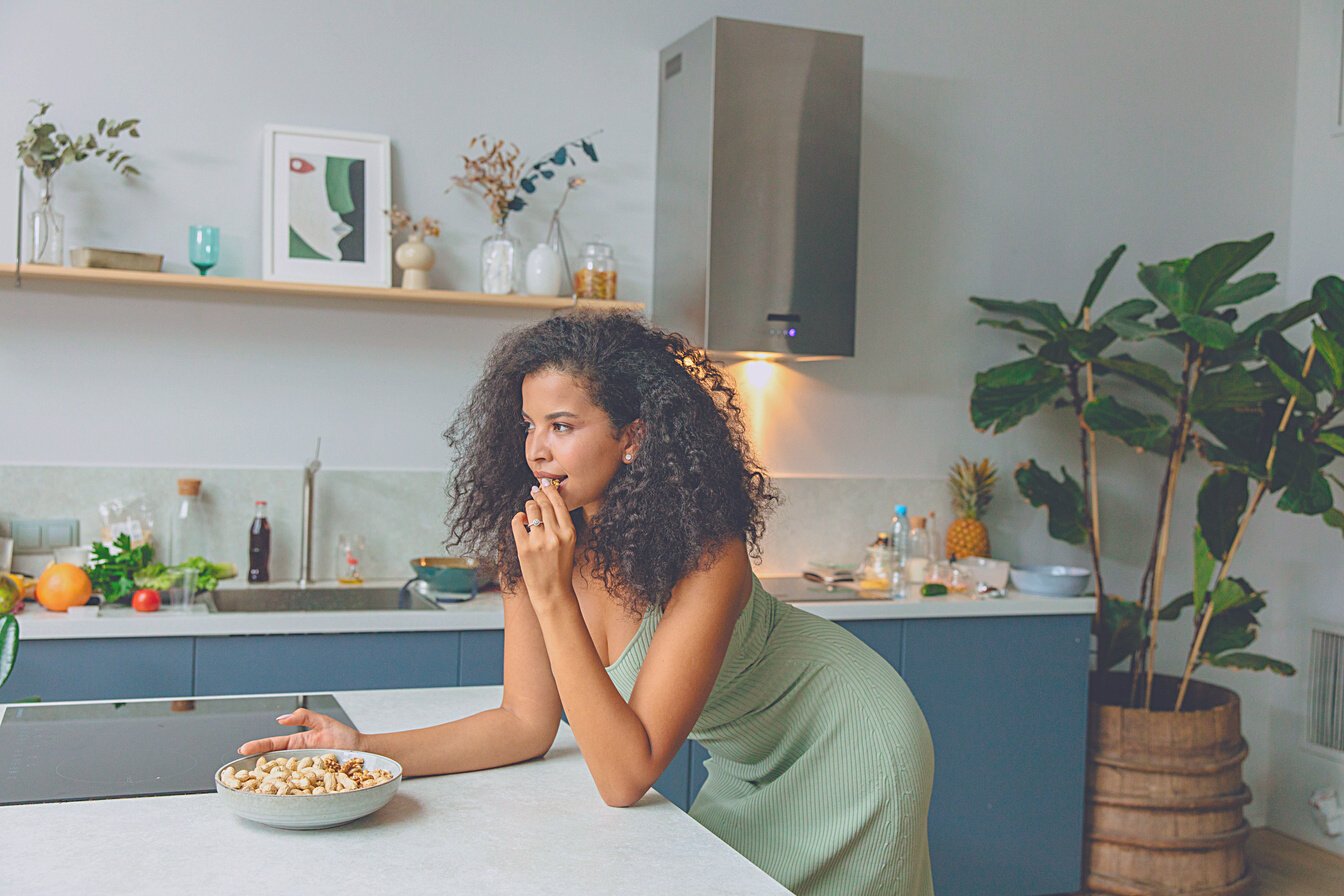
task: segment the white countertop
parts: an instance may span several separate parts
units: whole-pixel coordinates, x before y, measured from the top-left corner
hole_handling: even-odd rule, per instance
[[[1,878],[6,892],[32,894],[258,894],[283,892],[333,894],[407,893],[552,894],[636,894],[651,896],[788,894],[786,890],[652,790],[636,807],[615,810],[602,803],[568,727],[562,724],[555,745],[542,760],[480,772],[405,780],[391,802],[372,815],[339,828],[305,832],[272,829],[234,816],[215,793],[0,807],[0,826],[11,833]],[[335,694],[357,726],[370,731],[426,726],[499,705],[499,687],[471,688],[339,692]],[[148,750],[172,750],[172,744],[146,744]],[[264,732],[239,732],[240,740]]]
[[[239,635],[433,631],[501,630],[503,626],[502,600],[498,592],[486,592],[469,601],[442,605],[440,610],[413,611],[403,610],[324,612],[209,613],[199,604],[188,611],[161,610],[153,613],[137,613],[127,606],[104,607],[96,617],[49,612],[30,601],[19,617],[22,640],[145,637],[201,637]],[[913,588],[905,599],[863,599],[797,602],[795,606],[820,616],[839,621],[921,618],[949,618],[1092,614],[1096,608],[1093,597],[1057,598],[1028,595],[1010,590],[1005,598],[984,599],[965,596],[921,597]],[[762,578],[767,589],[786,601],[804,589],[818,587],[798,577],[781,578]],[[398,581],[366,583],[371,587],[402,584]]]

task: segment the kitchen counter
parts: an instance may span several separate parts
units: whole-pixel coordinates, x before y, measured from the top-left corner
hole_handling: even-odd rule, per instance
[[[0,823],[17,834],[3,873],[6,891],[15,893],[192,894],[266,893],[283,889],[315,893],[421,892],[591,894],[786,894],[786,890],[654,791],[631,809],[613,809],[602,804],[567,725],[562,725],[554,746],[544,759],[499,769],[404,781],[394,799],[379,812],[340,828],[307,832],[277,830],[237,818],[215,794],[40,804],[0,808]],[[356,725],[371,732],[429,725],[499,705],[499,687],[337,692],[337,697]],[[145,744],[147,750],[172,750],[172,744]],[[239,732],[240,740],[262,732]]]
[[[148,637],[204,637],[240,635],[501,630],[503,626],[502,600],[498,592],[486,592],[469,601],[442,605],[440,611],[407,611],[401,610],[322,612],[209,613],[200,605],[187,612],[164,609],[154,613],[138,613],[126,606],[106,607],[95,617],[50,612],[31,602],[19,617],[22,640]],[[1054,598],[1009,591],[1005,598],[982,599],[963,596],[921,597],[913,590],[903,600],[865,599],[797,602],[798,608],[835,621],[1070,615],[1091,614],[1095,609],[1094,597]],[[799,577],[779,578],[763,578],[766,588],[785,601],[812,585]],[[369,582],[369,586],[400,585],[401,581]]]

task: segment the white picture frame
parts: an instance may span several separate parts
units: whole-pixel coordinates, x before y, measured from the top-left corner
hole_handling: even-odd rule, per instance
[[[362,286],[391,287],[391,238],[385,212],[391,205],[390,137],[384,135],[324,130],[279,125],[264,126],[263,212],[262,235],[263,248],[262,279],[267,280]]]

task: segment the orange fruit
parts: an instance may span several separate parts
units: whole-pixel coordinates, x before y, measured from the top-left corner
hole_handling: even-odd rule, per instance
[[[92,584],[87,574],[78,566],[67,563],[57,563],[47,568],[39,578],[36,587],[36,598],[48,610],[62,612],[73,606],[81,606],[88,601],[92,593]]]

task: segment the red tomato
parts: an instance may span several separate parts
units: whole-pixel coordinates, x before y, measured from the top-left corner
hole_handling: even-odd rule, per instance
[[[139,612],[153,612],[158,610],[161,605],[161,599],[158,591],[151,589],[142,589],[135,592],[132,596],[131,602],[134,609]]]

